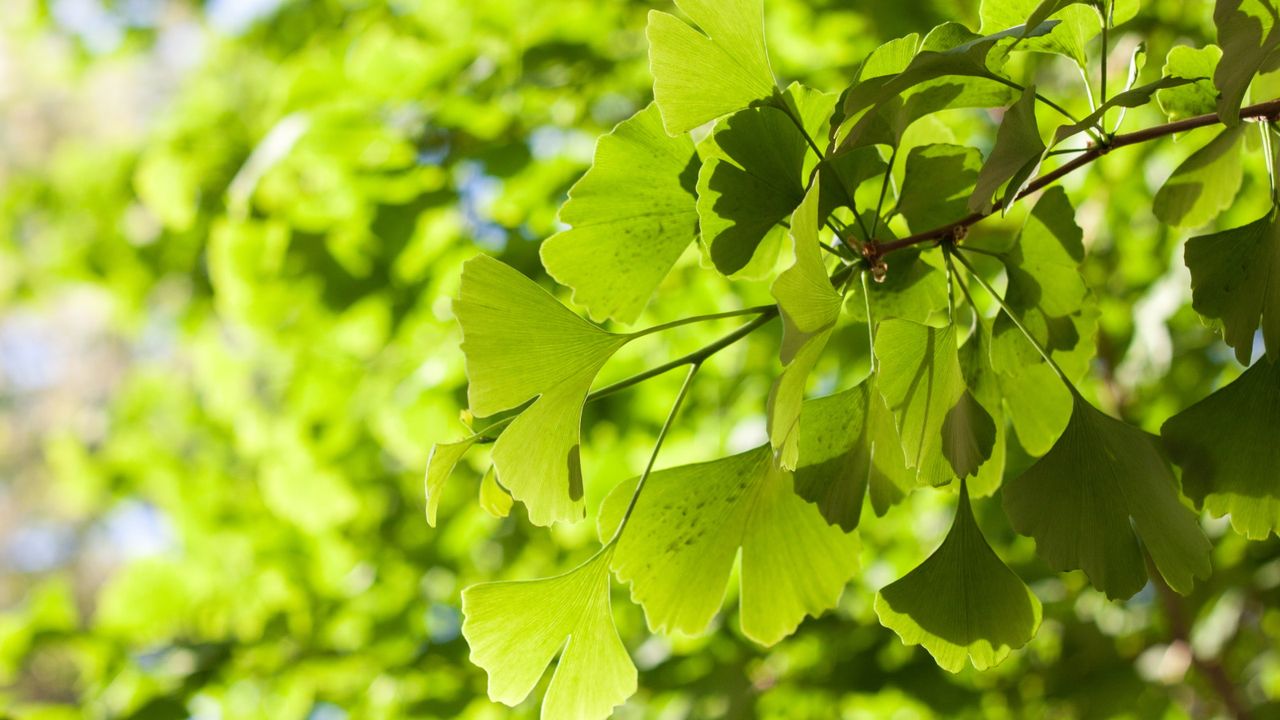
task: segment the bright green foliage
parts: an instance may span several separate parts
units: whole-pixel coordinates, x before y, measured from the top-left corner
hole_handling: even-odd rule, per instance
[[[1147,105],[1158,92],[1175,89],[1189,85],[1191,80],[1178,77],[1164,77],[1149,84],[1129,88],[1109,98],[1092,112],[1076,122],[1061,126],[1055,132],[1052,145],[1056,146],[1064,140],[1092,128],[1097,128],[1113,109],[1125,110]],[[1135,51],[1135,61],[1141,57],[1141,52]]]
[[[592,318],[600,322],[609,318],[633,323],[672,266],[697,234],[697,217],[693,187],[698,165],[692,141],[686,136],[669,137],[663,130],[656,105],[650,105],[599,140],[591,169],[569,190],[569,199],[560,210],[559,219],[573,227],[546,239],[540,251],[544,267],[559,282],[574,289],[574,301],[586,307]]]
[[[955,518],[945,540],[926,560],[908,574],[882,589],[876,596],[875,610],[882,624],[896,632],[907,645],[921,644],[934,658],[940,667],[954,673],[962,669],[967,658],[980,671],[1003,662],[1012,649],[1023,647],[1035,634],[1040,624],[1042,611],[1040,602],[1020,578],[1001,561],[988,544],[974,518],[967,489],[962,482]]]
[[[1175,77],[1193,80],[1192,84],[1159,90],[1156,94],[1157,102],[1171,121],[1214,112],[1216,108],[1217,92],[1212,82],[1217,67],[1222,57],[1222,50],[1215,45],[1209,45],[1201,48],[1178,46],[1171,49],[1167,57],[1162,72],[1165,77]]]
[[[458,462],[479,437],[473,436],[456,442],[448,443],[438,443],[433,445],[428,461],[425,482],[426,512],[427,521],[431,526],[435,527],[440,497],[446,482],[449,478]]]
[[[1275,442],[1275,430],[1280,427],[1280,364],[1263,357],[1231,383],[1170,419],[1162,427],[1161,432],[1170,455],[1183,470],[1182,487],[1188,497],[1217,517],[1229,515],[1233,528],[1250,539],[1265,540],[1270,533],[1280,533],[1280,443]]]
[[[969,209],[974,212],[988,212],[992,206],[992,198],[1002,185],[1007,187],[1002,197],[1002,207],[1007,208],[1031,179],[1038,168],[1046,148],[1040,137],[1035,111],[1036,100],[1034,87],[1028,87],[1019,99],[1006,112],[997,133],[994,146],[979,174],[974,191],[968,202]]]
[[[857,538],[827,524],[818,510],[795,494],[791,474],[777,465],[767,445],[727,458],[655,472],[649,477],[617,546],[612,565],[620,580],[630,585],[632,598],[643,607],[651,630],[667,633],[702,634],[720,607],[734,561],[741,549],[739,601],[742,633],[761,645],[773,645],[794,631],[806,615],[816,616],[835,606],[845,585],[857,570]],[[600,515],[600,537],[611,538],[636,487],[633,481],[620,484],[606,499]]]
[[[966,386],[959,362],[954,325],[939,329],[904,320],[887,320],[880,323],[876,338],[876,355],[880,371],[879,389],[896,422],[908,466],[917,469],[919,483],[934,485],[945,484],[955,477],[973,475],[991,454],[995,436],[995,428],[991,416],[973,396]],[[951,467],[936,461],[945,457]]]
[[[654,77],[654,95],[668,133],[674,135],[686,132],[707,122],[746,107],[756,101],[770,98],[776,89],[764,41],[762,0],[681,0],[678,5],[702,31],[696,30],[670,14],[651,10],[646,34],[649,41],[651,69]]]
[[[1239,190],[1242,179],[1241,139],[1244,133],[1244,127],[1236,126],[1221,131],[1216,137],[1190,156],[1176,169],[1154,197],[1152,210],[1160,220],[1173,226],[1198,227],[1207,223],[1232,204]]]
[[[799,424],[807,377],[825,346],[839,314],[843,298],[832,285],[819,250],[819,215],[820,185],[816,183],[792,216],[790,225],[795,254],[794,264],[778,276],[772,287],[772,293],[783,317],[785,338],[782,353],[786,368],[775,384],[769,399],[769,432],[772,445],[780,454],[780,464],[789,469],[795,469],[799,456]]]
[[[947,292],[944,273],[939,265],[938,252],[926,252],[910,249],[889,257],[890,271],[884,282],[869,284],[869,294],[872,315],[875,320],[898,318],[941,327],[949,322],[947,315]],[[854,319],[866,322],[865,302],[861,296],[852,296],[846,304],[846,312]]]
[[[580,519],[583,514],[579,441],[582,407],[597,372],[609,357],[628,340],[628,336],[607,333],[579,318],[521,273],[487,256],[479,256],[466,263],[455,311],[463,330],[462,348],[467,360],[468,393],[472,410],[482,416],[513,408],[537,396],[502,433],[492,450],[499,481],[528,509],[530,521],[540,525]]]
[[[1234,349],[1237,359],[1243,364],[1248,364],[1253,353],[1254,336],[1260,325],[1266,348],[1267,357],[1273,361],[1280,357],[1280,284],[1275,277],[1280,268],[1280,231],[1274,210],[1266,216],[1241,227],[1192,238],[1186,242],[1185,260],[1191,275],[1193,306],[1197,312],[1221,325],[1225,342]]]
[[[943,144],[932,144],[913,148],[907,156],[901,191],[899,195],[897,209],[913,230],[924,231],[960,219],[968,213],[967,204],[983,164],[981,155],[976,148]]]
[[[491,466],[481,480],[478,500],[481,507],[492,516],[496,518],[504,518],[508,516],[514,503],[513,498],[498,484],[495,469]]]
[[[974,330],[959,351],[959,360],[968,391],[991,418],[994,431],[989,457],[981,465],[976,475],[967,482],[969,492],[980,497],[992,494],[1001,484],[1005,473],[1007,432],[999,378],[991,364],[990,354],[992,342],[990,327],[983,319],[976,323]]]
[[[1181,594],[1190,593],[1194,579],[1207,577],[1210,571],[1210,546],[1191,511],[1180,500],[1177,481],[1156,437],[1107,416],[1075,394],[1071,419],[1053,448],[1022,475],[1004,484],[1004,506],[1014,529],[1036,539],[1038,553],[1056,571],[1083,569],[1093,586],[1112,598],[1129,598],[1146,584],[1147,574],[1143,557],[1144,548],[1167,583]]]
[[[1277,57],[1273,55],[1280,46],[1280,15],[1272,0],[1216,0],[1213,17],[1218,31],[1218,44],[1223,52],[1212,79],[1220,94],[1217,103],[1217,111],[1224,124],[1230,127],[1239,123],[1239,110],[1253,77],[1261,70],[1274,68]]]
[[[606,718],[636,690],[636,671],[612,621],[609,565],[614,551],[607,547],[576,568],[559,576],[537,580],[486,583],[472,586],[462,592],[464,622],[461,629],[471,649],[471,660],[489,673],[488,697],[514,707],[523,701],[535,687],[553,657],[560,656],[542,703],[542,717],[572,720]]]
[[[794,479],[797,494],[815,504],[828,522],[852,533],[859,523],[865,497],[869,494],[876,516],[883,516],[891,506],[898,503],[916,486],[916,472],[906,466],[901,443],[893,418],[872,380],[865,380],[849,390],[805,402],[800,416],[799,455],[805,462],[795,470]]]
[[[1047,35],[1026,39],[1025,34],[1013,48],[1017,49],[1058,54],[1071,58],[1081,69],[1087,65],[1086,45],[1101,30],[1101,17],[1092,0],[983,0],[981,7],[982,32],[992,32],[1026,23],[1024,33],[1039,26],[1052,16],[1058,23]]]

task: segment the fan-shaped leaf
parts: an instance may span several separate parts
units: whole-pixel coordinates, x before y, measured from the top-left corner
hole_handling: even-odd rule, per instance
[[[433,445],[429,456],[425,479],[426,515],[429,526],[435,526],[440,496],[446,483],[460,459],[480,436],[473,436],[451,443],[437,443]]]
[[[1280,45],[1280,15],[1271,0],[1252,2],[1245,0],[1216,0],[1214,11],[1214,21],[1218,31],[1218,44],[1222,50],[1222,58],[1215,70],[1213,80],[1220,93],[1217,103],[1217,111],[1224,124],[1234,127],[1239,121],[1239,110],[1249,86],[1254,77],[1264,65],[1271,66],[1276,61],[1275,52]]]
[[[1157,218],[1168,224],[1183,227],[1197,227],[1207,223],[1232,204],[1240,187],[1243,178],[1240,141],[1244,133],[1243,125],[1225,129],[1212,140],[1185,160],[1173,173],[1154,197],[1153,210]]]
[[[1020,98],[1006,112],[997,133],[994,147],[980,171],[973,194],[969,200],[968,207],[973,212],[988,212],[992,207],[992,199],[998,189],[1007,183],[1004,199],[1004,208],[1008,208],[1011,202],[1036,172],[1046,149],[1040,137],[1035,115],[1035,87],[1028,87]]]
[[[1225,343],[1234,348],[1237,359],[1243,364],[1248,364],[1252,355],[1255,333],[1261,324],[1268,358],[1274,361],[1280,357],[1280,232],[1276,224],[1276,213],[1267,216],[1241,227],[1189,239],[1185,247],[1185,262],[1191,273],[1193,308],[1202,315],[1222,324]]]
[[[1214,112],[1216,107],[1217,91],[1212,81],[1222,55],[1222,50],[1213,44],[1200,48],[1178,46],[1170,49],[1162,72],[1165,77],[1177,77],[1195,81],[1189,84],[1161,90],[1156,93],[1157,102],[1171,121]]]

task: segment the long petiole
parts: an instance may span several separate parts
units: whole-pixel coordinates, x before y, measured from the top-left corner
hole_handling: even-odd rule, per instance
[[[630,338],[635,339],[659,332],[689,324],[750,315],[758,315],[773,309],[773,305],[751,307],[733,311],[693,316],[660,324],[631,333]]]
[[[686,396],[694,378],[701,365],[701,360],[691,364],[688,372],[677,394],[670,411],[656,439],[655,444],[645,468],[638,481],[622,518],[611,539],[606,543],[606,547],[615,543],[618,539],[634,511],[641,493],[647,480],[651,473],[661,447]]]

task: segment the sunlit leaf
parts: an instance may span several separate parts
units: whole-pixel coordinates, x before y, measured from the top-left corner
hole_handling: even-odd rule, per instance
[[[1223,130],[1212,140],[1185,160],[1173,173],[1153,198],[1153,211],[1158,219],[1173,226],[1196,227],[1206,224],[1231,205],[1235,199],[1243,180],[1241,144],[1244,128],[1238,125]]]
[[[765,45],[762,0],[678,0],[677,5],[698,26],[697,30],[669,13],[650,11],[647,31],[650,65],[654,78],[654,95],[668,134],[679,134],[772,96],[776,88]]]
[[[1267,357],[1273,361],[1280,357],[1280,258],[1280,231],[1277,227],[1275,211],[1245,226],[1189,239],[1185,247],[1185,262],[1191,273],[1192,303],[1197,313],[1222,324],[1224,341],[1235,350],[1236,357],[1243,364],[1248,364],[1253,353],[1254,337],[1260,325],[1265,344]]]
[[[472,436],[454,443],[438,443],[432,446],[428,462],[425,480],[426,514],[428,524],[434,527],[441,495],[445,484],[451,475],[457,463],[480,436]]]
[[[1265,540],[1270,533],[1280,533],[1280,443],[1276,443],[1276,429],[1280,427],[1280,363],[1261,358],[1233,382],[1165,422],[1161,432],[1171,457],[1182,469],[1183,490],[1195,503],[1219,517],[1229,515],[1232,527],[1252,540]]]
[[[1059,54],[1072,59],[1080,67],[1087,67],[1086,44],[1101,31],[1101,15],[1093,6],[1093,0],[982,0],[980,14],[982,22],[981,31],[985,33],[1023,24],[1029,29],[1038,27],[1052,16],[1059,22],[1047,35],[1031,38],[1020,37],[1013,49]]]
[[[990,354],[992,341],[990,328],[985,320],[980,319],[968,339],[959,349],[959,361],[966,384],[973,397],[991,417],[994,433],[990,455],[967,484],[970,492],[979,497],[990,495],[1001,485],[1005,469],[1007,433],[1000,381],[991,363]]]
[[[1214,44],[1200,48],[1179,45],[1169,51],[1162,73],[1167,77],[1176,77],[1194,80],[1191,84],[1161,90],[1156,93],[1157,102],[1171,121],[1214,112],[1216,108],[1217,91],[1212,82],[1223,51]]]
[[[1036,101],[1034,87],[1028,87],[1019,100],[1007,110],[996,135],[995,144],[979,174],[974,191],[968,202],[969,209],[974,212],[988,212],[992,207],[992,198],[1000,187],[1007,184],[1007,188],[1004,194],[1004,208],[1008,208],[1012,200],[1036,172],[1046,149],[1040,137],[1035,114]]]
[[[882,589],[876,598],[875,609],[881,623],[898,634],[907,645],[922,644],[944,670],[955,673],[964,667],[966,658],[980,671],[1001,663],[1012,650],[1023,646],[1035,635],[1041,620],[1041,604],[1028,587],[991,549],[974,519],[966,486],[962,483],[959,503],[953,524],[944,541],[925,561],[905,576]]]
[[[697,219],[694,188],[698,165],[692,141],[686,136],[669,137],[662,128],[656,106],[650,105],[598,140],[592,167],[569,191],[569,198],[560,211],[559,219],[573,227],[548,238],[541,246],[541,259],[546,270],[557,281],[574,289],[574,301],[586,307],[592,318],[599,321],[609,318],[632,323],[689,243],[697,236]]]
[[[618,542],[613,567],[620,580],[630,584],[633,599],[643,607],[650,629],[666,633],[702,634],[720,608],[734,561],[741,549],[740,617],[743,634],[759,643],[770,646],[793,632],[806,615],[816,616],[835,606],[845,585],[857,569],[858,538],[828,524],[817,509],[794,493],[792,475],[774,462],[768,444],[727,458],[655,472],[650,477]],[[606,499],[600,514],[601,537],[611,537],[634,490],[635,480],[621,484]]]
[[[488,694],[491,699],[515,707],[529,695],[554,657],[560,656],[543,700],[541,714],[545,718],[606,718],[636,690],[637,673],[614,625],[611,609],[609,565],[614,552],[608,547],[578,567],[562,575],[538,580],[484,583],[466,588],[462,594],[464,621],[461,628],[470,648],[471,661],[489,673]]]
[[[1103,414],[1073,392],[1073,408],[1069,423],[1053,448],[1022,475],[1004,483],[1004,507],[1016,532],[1035,538],[1039,555],[1056,571],[1083,569],[1093,586],[1112,598],[1127,598],[1142,588],[1148,580],[1142,550],[1149,552],[1157,568],[1171,587],[1183,594],[1190,592],[1195,579],[1209,576],[1211,547],[1200,528],[1196,515],[1180,501],[1178,483],[1156,437]]]
[[[509,493],[501,487],[497,481],[495,469],[491,466],[482,478],[479,491],[479,503],[482,509],[496,518],[504,518],[508,516],[513,505],[513,499]]]

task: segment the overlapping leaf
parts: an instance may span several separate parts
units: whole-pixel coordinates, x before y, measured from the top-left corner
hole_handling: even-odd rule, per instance
[[[1183,491],[1199,506],[1207,509],[1215,516],[1229,515],[1232,526],[1250,539],[1263,540],[1271,533],[1280,533],[1280,443],[1276,442],[1280,421],[1280,364],[1263,357],[1233,382],[1165,422],[1161,432],[1170,455],[1183,470]]]
[[[1177,481],[1156,437],[1112,418],[1092,407],[1072,390],[1073,408],[1068,425],[1051,450],[1022,475],[1004,484],[1004,507],[1016,532],[1036,539],[1038,553],[1056,571],[1083,569],[1093,586],[1112,598],[1127,598],[1142,588],[1148,579],[1142,552],[1144,547],[1169,585],[1182,594],[1190,592],[1195,578],[1206,578],[1210,570],[1210,545],[1199,526],[1196,515],[1180,501]]]
[[[1191,273],[1193,307],[1202,315],[1222,325],[1224,341],[1234,349],[1237,359],[1243,364],[1248,364],[1252,356],[1255,332],[1261,327],[1268,358],[1274,361],[1280,357],[1280,229],[1277,225],[1277,214],[1273,211],[1266,216],[1245,226],[1189,239],[1185,247],[1185,262]]]
[[[1272,0],[1217,0],[1214,9],[1214,21],[1218,31],[1218,43],[1222,51],[1222,57],[1215,70],[1213,81],[1220,93],[1217,103],[1217,111],[1223,123],[1230,127],[1239,122],[1241,104],[1254,76],[1262,69],[1275,69],[1276,51],[1280,46],[1280,16]]]
[[[614,551],[607,547],[578,567],[562,575],[538,580],[484,583],[466,588],[462,594],[463,615],[462,632],[470,647],[470,660],[488,673],[488,694],[491,699],[514,707],[524,700],[537,684],[551,660],[559,654],[559,660],[542,702],[541,717],[590,720],[607,717],[635,691],[638,674],[617,632],[611,612],[609,566]]]
[[[1070,58],[1081,68],[1087,65],[1086,44],[1101,31],[1101,15],[1093,6],[1092,0],[983,0],[980,10],[981,32],[988,32],[1023,24],[1028,28],[1038,27],[1051,17],[1058,21],[1051,31],[1040,37],[1027,38],[1024,33],[1012,49],[1058,54]]]
[[[1212,82],[1223,51],[1214,44],[1199,48],[1179,46],[1170,49],[1163,70],[1164,77],[1175,77],[1193,80],[1191,84],[1160,90],[1156,93],[1157,101],[1170,120],[1174,121],[1215,111],[1218,93]]]
[[[574,288],[574,301],[586,307],[591,317],[599,322],[609,318],[633,323],[677,259],[697,234],[697,213],[694,187],[698,164],[692,142],[687,136],[669,137],[663,130],[656,105],[650,105],[598,140],[592,167],[569,191],[569,198],[560,211],[560,220],[572,227],[547,239],[541,246],[541,259],[548,273],[562,284]]]
[[[931,144],[912,148],[907,156],[897,210],[905,219],[913,232],[922,232],[957,220],[968,214],[967,204],[983,164],[981,154],[976,148],[943,144]]]
[[[667,132],[673,135],[684,133],[707,122],[736,111],[773,95],[775,86],[764,39],[762,0],[679,0],[677,4],[702,32],[666,12],[650,11],[646,33],[649,43],[650,66],[654,77],[654,95]]]
[[[967,489],[962,483],[956,516],[946,538],[932,555],[907,575],[882,589],[876,597],[875,610],[882,624],[896,632],[906,644],[924,646],[942,668],[954,673],[962,669],[967,659],[980,671],[1001,663],[1012,650],[1023,646],[1035,635],[1041,619],[1041,603],[1020,578],[1002,562],[989,546],[974,518]]]
[[[743,634],[761,644],[772,645],[795,630],[806,615],[816,616],[835,606],[844,586],[857,569],[858,540],[827,524],[816,508],[796,495],[791,474],[776,464],[769,444],[727,458],[655,472],[649,478],[614,552],[613,567],[619,579],[630,584],[633,599],[642,605],[651,630],[696,634],[703,633],[720,607],[734,561],[741,549],[740,617]],[[607,497],[600,512],[601,537],[612,537],[636,485],[634,480],[622,484]]]
[[[1006,112],[997,133],[994,146],[977,178],[975,189],[968,203],[969,209],[974,212],[987,212],[991,210],[993,197],[1001,186],[1007,186],[1003,196],[1003,207],[1007,209],[1013,200],[1034,175],[1040,164],[1046,148],[1040,136],[1035,114],[1036,101],[1034,87],[1028,87],[1019,99]]]
[[[513,408],[537,397],[504,431],[493,447],[493,460],[501,483],[528,508],[530,520],[539,525],[580,519],[583,514],[579,438],[582,407],[593,380],[603,363],[630,338],[606,332],[579,318],[517,270],[486,256],[477,256],[464,265],[459,298],[453,306],[463,330],[462,348],[467,362],[469,400],[472,411],[482,416]]]
[[[446,482],[451,475],[457,463],[478,438],[478,436],[472,436],[462,440],[450,443],[438,443],[433,445],[429,456],[425,480],[426,516],[429,525],[435,526],[440,497]]]

